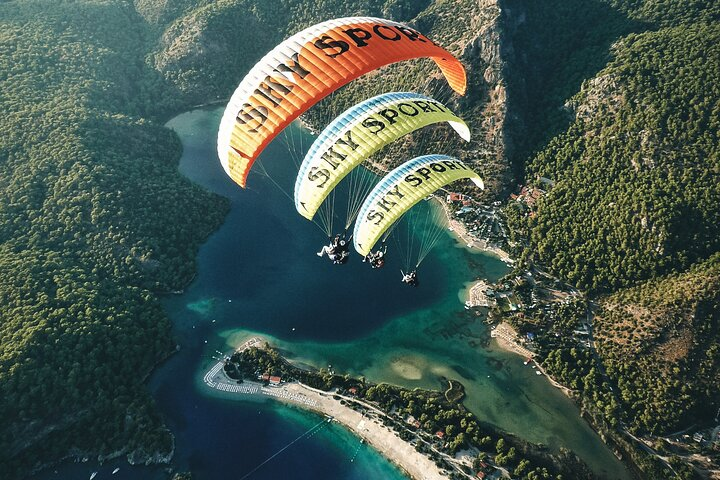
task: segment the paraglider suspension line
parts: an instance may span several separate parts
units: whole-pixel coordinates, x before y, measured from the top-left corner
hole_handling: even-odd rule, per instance
[[[274,454],[258,465],[249,472],[240,478],[239,480],[244,480],[280,454],[287,449],[297,442],[303,439],[308,437],[317,431],[321,428],[323,424],[328,424],[327,420],[324,419],[318,423],[299,436],[295,439],[279,450]]]

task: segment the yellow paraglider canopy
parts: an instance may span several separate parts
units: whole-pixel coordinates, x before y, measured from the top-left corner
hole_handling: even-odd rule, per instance
[[[386,145],[411,132],[434,123],[448,122],[457,133],[466,141],[470,141],[470,131],[464,121],[452,113],[448,108],[438,101],[420,94],[405,92],[394,92],[376,96],[354,106],[342,113],[326,127],[311,146],[300,167],[296,182],[294,199],[296,208],[300,214],[311,220],[322,203],[341,180],[366,159]]]
[[[485,188],[480,176],[461,161],[447,155],[426,155],[412,159],[393,170],[377,184],[367,197],[359,211],[353,234],[354,247],[361,255],[366,256],[386,231],[410,209],[421,200],[442,187],[457,180],[465,178],[471,179],[479,188]]]

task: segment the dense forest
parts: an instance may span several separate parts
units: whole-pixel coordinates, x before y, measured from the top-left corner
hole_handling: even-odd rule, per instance
[[[531,244],[540,261],[547,264],[556,272],[584,289],[597,290],[615,289],[674,270],[682,270],[718,250],[720,237],[716,220],[720,215],[718,172],[720,168],[720,86],[712,80],[720,78],[720,24],[677,27],[625,38],[618,47],[616,59],[605,69],[574,99],[578,120],[536,157],[530,168],[533,174],[560,180],[540,205],[532,226]]]
[[[526,265],[539,265],[589,294],[598,356],[570,341],[556,341],[542,350],[547,371],[580,394],[580,403],[601,429],[618,430],[621,424],[637,435],[663,435],[695,425],[709,425],[720,405],[713,388],[720,380],[720,367],[717,349],[720,290],[717,253],[720,246],[720,60],[720,2],[668,0],[525,1],[506,0],[505,41],[508,56],[509,108],[516,113],[507,129],[516,147],[510,160],[519,180],[547,191],[529,211],[513,204],[507,213],[512,237]],[[630,452],[648,478],[663,478],[671,473],[663,464]],[[674,464],[684,478],[695,478],[691,467]],[[573,324],[586,315],[585,310],[566,320]]]
[[[182,288],[194,275],[194,256],[200,243],[223,220],[227,203],[202,191],[177,174],[177,162],[182,149],[175,135],[158,122],[177,106],[172,87],[144,62],[150,31],[129,2],[93,2],[16,1],[0,3],[0,84],[3,115],[0,119],[0,378],[0,462],[3,478],[13,478],[68,455],[130,453],[138,461],[172,453],[172,438],[155,411],[142,383],[152,367],[174,350],[169,323],[159,303],[158,293]]]
[[[619,387],[619,394],[626,406],[627,422],[633,431],[656,433],[681,430],[699,419],[714,417],[717,411],[717,387],[720,383],[720,253],[708,260],[693,267],[690,271],[647,282],[638,287],[621,291],[602,300],[596,321],[596,334],[598,349],[604,360],[608,376]]]
[[[617,37],[619,31],[641,28],[636,20],[627,20],[623,27],[617,17],[621,12],[601,14],[608,31],[586,33],[588,59],[565,78],[572,79],[594,70],[585,64],[598,56],[589,52],[613,41],[601,59],[610,60],[606,67],[585,79],[577,95],[567,95],[576,81],[563,82],[553,73],[545,84],[550,97],[527,108],[530,114],[544,115],[549,110],[555,111],[555,127],[564,121],[568,127],[541,146],[526,166],[529,183],[542,176],[555,181],[555,187],[543,198],[529,224],[531,249],[537,261],[581,288],[594,291],[613,290],[672,271],[680,271],[718,251],[719,186],[717,177],[720,166],[720,99],[719,24],[713,21],[715,11],[697,12],[696,22]],[[562,68],[572,68],[574,62],[567,62]]]

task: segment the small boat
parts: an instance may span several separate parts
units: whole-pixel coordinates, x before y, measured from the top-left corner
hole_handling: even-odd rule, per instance
[[[534,372],[537,374],[535,375],[541,375],[543,374],[539,371]]]
[[[98,472],[96,472],[98,471],[94,472],[90,475],[89,480],[93,480],[96,476]]]
[[[116,468],[112,471],[112,475],[116,474],[120,469],[118,466],[117,468]]]

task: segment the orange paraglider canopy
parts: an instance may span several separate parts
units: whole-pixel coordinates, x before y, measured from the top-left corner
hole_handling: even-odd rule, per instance
[[[382,66],[410,59],[428,57],[436,63],[454,91],[463,96],[466,89],[466,74],[463,65],[451,54],[414,29],[396,22],[371,17],[351,17],[325,22],[305,29],[278,45],[250,70],[233,95],[222,118],[218,139],[218,154],[225,170],[234,181],[244,187],[250,168],[261,151],[290,123],[313,105],[338,88],[359,77]]]

